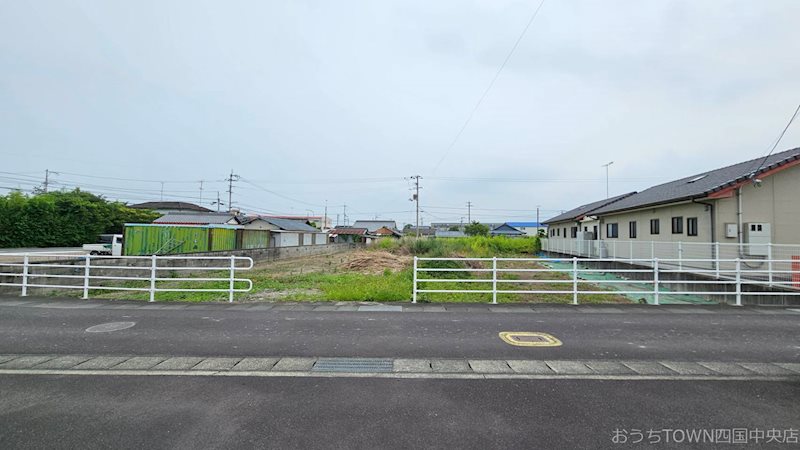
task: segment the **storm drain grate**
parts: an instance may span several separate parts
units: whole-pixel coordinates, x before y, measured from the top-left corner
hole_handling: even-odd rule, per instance
[[[312,368],[312,371],[321,372],[341,372],[356,373],[393,372],[393,362],[391,359],[369,358],[319,358]]]

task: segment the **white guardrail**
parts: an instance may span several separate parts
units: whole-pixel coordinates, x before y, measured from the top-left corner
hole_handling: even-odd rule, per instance
[[[571,295],[572,304],[578,304],[580,295],[639,295],[652,296],[653,304],[658,305],[660,296],[735,296],[735,305],[742,306],[742,296],[800,296],[800,260],[770,260],[774,265],[790,263],[789,270],[771,270],[776,277],[771,281],[743,278],[744,266],[757,261],[744,259],[722,260],[695,260],[704,263],[713,263],[713,269],[694,268],[690,270],[677,268],[678,259],[628,259],[624,261],[608,258],[433,258],[415,257],[413,264],[413,303],[417,302],[420,293],[492,294],[492,304],[496,304],[498,294],[548,294]],[[438,278],[430,273],[469,273],[469,278]],[[601,263],[618,263],[630,263],[630,268],[600,267],[581,267]],[[427,287],[443,283],[461,285],[456,289],[437,289]],[[680,286],[701,285],[699,290],[674,289]],[[439,267],[443,261],[459,267]],[[533,286],[533,289],[522,288],[510,289],[515,286]],[[519,274],[528,274],[530,279],[521,279]],[[719,286],[719,290],[713,290],[708,286]],[[748,268],[749,273],[759,272]],[[419,274],[429,274],[422,279]],[[467,289],[467,285],[479,288]],[[502,274],[512,274],[504,278]]]
[[[67,289],[79,289],[83,291],[83,298],[88,298],[90,290],[130,291],[149,292],[149,301],[154,302],[156,292],[227,292],[232,303],[235,293],[251,292],[253,285],[251,279],[237,278],[237,272],[253,269],[253,261],[251,257],[231,256],[127,256],[79,255],[63,253],[0,253],[0,286],[21,287],[21,296],[28,296],[28,288]],[[159,276],[165,272],[226,272],[226,277],[173,277]],[[179,287],[163,286],[173,282],[226,282],[225,288],[201,287]],[[65,282],[45,283],[46,279],[65,280],[74,280],[74,285]],[[130,286],[140,281],[145,286]],[[247,287],[240,287],[243,282]]]
[[[736,258],[742,260],[742,278],[766,281],[786,280],[785,273],[790,270],[793,263],[800,263],[800,245],[776,244],[767,243],[763,244],[733,243],[640,241],[612,239],[594,240],[584,240],[548,237],[540,239],[542,251],[588,258],[604,258],[628,261],[638,260],[639,264],[650,265],[649,261],[657,258],[662,260],[662,265],[668,264],[674,268],[695,272],[707,269],[720,269],[719,277],[726,271],[733,270]]]

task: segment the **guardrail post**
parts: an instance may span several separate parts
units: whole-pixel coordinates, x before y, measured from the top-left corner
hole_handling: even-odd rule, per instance
[[[654,305],[659,305],[659,269],[658,258],[653,258],[653,269],[654,291]]]
[[[683,269],[683,247],[682,242],[678,242],[678,256],[679,270],[682,271]]]
[[[235,276],[236,263],[234,254],[230,256],[230,268],[229,291],[229,303],[232,303],[234,298]]]
[[[152,254],[151,259],[151,265],[150,288],[149,292],[150,296],[149,301],[154,303],[155,299],[156,280],[157,274],[157,256]]]
[[[735,306],[741,306],[742,295],[741,292],[741,261],[738,257],[736,260],[736,301]]]
[[[84,279],[83,295],[82,299],[88,299],[89,285],[90,268],[91,262],[90,255],[85,255]]]
[[[492,304],[497,304],[497,258],[493,256],[492,263]]]
[[[577,258],[573,256],[573,305],[578,305],[578,281]]]
[[[768,280],[769,286],[773,286],[773,263],[772,244],[771,242],[767,244],[768,271]]]
[[[23,260],[23,268],[22,285],[22,289],[21,296],[27,296],[28,275],[29,273],[29,255],[25,253]]]
[[[715,241],[714,245],[715,273],[716,278],[720,278],[720,243]]]
[[[418,257],[414,255],[413,264],[413,280],[412,299],[412,303],[417,303],[417,277]]]

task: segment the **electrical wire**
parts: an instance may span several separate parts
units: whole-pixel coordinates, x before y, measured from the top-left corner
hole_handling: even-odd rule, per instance
[[[487,96],[514,53],[544,4],[546,0],[542,0],[530,18],[502,63],[489,84],[470,113],[462,126],[433,169],[433,173],[435,173],[457,142],[462,134],[468,126],[479,108]]]
[[[800,104],[799,104],[785,127],[766,156],[763,159],[759,165],[749,176],[751,178],[755,177],[759,170],[763,167],[767,160],[772,154],[797,116],[800,111]]]

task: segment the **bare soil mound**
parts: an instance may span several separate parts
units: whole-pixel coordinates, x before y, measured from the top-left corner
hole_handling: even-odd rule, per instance
[[[383,251],[359,251],[349,254],[345,262],[340,265],[341,269],[360,273],[371,274],[379,274],[388,269],[394,272],[400,271],[406,268],[411,262],[411,257],[402,255],[397,255]]]

